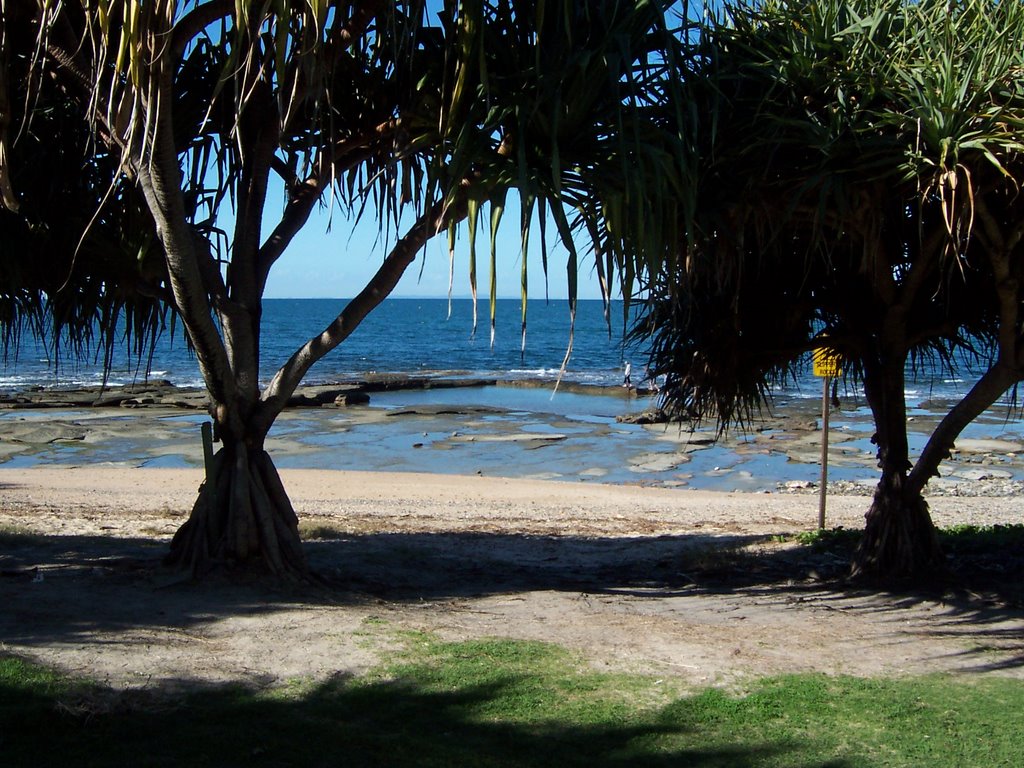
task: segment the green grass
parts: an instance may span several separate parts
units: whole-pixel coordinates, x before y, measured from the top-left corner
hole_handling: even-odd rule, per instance
[[[43,536],[33,533],[27,528],[23,526],[12,524],[0,524],[0,546],[6,548],[13,549],[37,545],[44,540]]]
[[[300,520],[299,525],[300,534],[303,540],[335,540],[351,536],[352,534],[343,530],[340,526],[330,524]]]
[[[839,528],[833,529],[816,529],[797,533],[789,537],[782,537],[782,541],[792,540],[801,545],[823,549],[838,548],[854,549],[861,536],[862,531]]]
[[[374,673],[359,679],[341,678],[318,684],[299,680],[263,692],[231,687],[177,694],[164,691],[117,692],[95,684],[75,682],[15,658],[0,658],[0,762],[5,766],[305,766],[659,766],[831,768],[862,766],[1016,766],[1024,749],[1018,714],[1024,710],[1024,683],[998,678],[874,680],[806,675],[763,679],[741,695],[714,689],[686,691],[673,682],[648,677],[591,673],[566,650],[544,644],[495,640],[443,643],[426,634],[401,634],[401,651]]]
[[[981,526],[962,524],[939,530],[938,534],[944,550],[957,554],[970,554],[999,552],[1005,550],[1018,552],[1024,548],[1024,524],[1002,524]]]

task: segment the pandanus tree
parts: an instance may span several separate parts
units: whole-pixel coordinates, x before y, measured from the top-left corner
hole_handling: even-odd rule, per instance
[[[494,237],[510,190],[518,191],[523,250],[532,220],[553,221],[568,258],[570,306],[580,257],[575,241],[582,234],[606,282],[656,266],[677,219],[673,132],[664,118],[673,83],[666,75],[673,39],[659,1],[605,2],[299,0],[156,0],[6,1],[0,9],[0,105],[0,189],[6,209],[0,227],[23,234],[23,246],[63,275],[58,282],[32,281],[15,271],[4,273],[5,329],[36,321],[62,304],[83,310],[60,327],[85,343],[96,327],[105,340],[115,333],[119,309],[150,332],[168,315],[184,328],[210,395],[210,411],[221,447],[187,522],[173,539],[169,560],[198,574],[218,565],[257,566],[283,577],[301,577],[307,572],[294,512],[264,444],[272,424],[310,367],[340,344],[390,292],[430,238],[466,223],[472,252],[470,280],[476,292],[475,243],[482,218],[489,213],[492,266],[497,256]],[[260,379],[261,300],[269,277],[296,234],[324,204],[352,217],[375,216],[390,248],[374,275],[327,327],[312,335],[266,382]],[[53,191],[45,179],[29,180],[34,154],[58,166],[57,147],[68,147],[74,168],[58,167],[53,180],[90,178],[74,185],[75,215],[66,218],[40,201]],[[17,262],[23,254],[9,250],[2,261]],[[669,226],[642,226],[652,215]],[[527,259],[523,253],[524,324]],[[92,280],[95,294],[79,293]]]
[[[923,492],[965,426],[1018,382],[1024,372],[1020,309],[1024,224],[1024,5],[984,0],[906,2],[902,0],[774,0],[753,5],[731,5],[694,40],[683,79],[691,105],[696,209],[688,237],[674,268],[649,287],[654,298],[635,332],[652,336],[654,369],[669,376],[668,400],[699,414],[714,414],[722,427],[746,421],[771,400],[773,389],[793,376],[809,351],[825,347],[842,355],[850,381],[861,384],[874,419],[880,475],[854,568],[857,574],[880,581],[934,575],[943,563]],[[984,371],[979,381],[938,425],[920,456],[912,462],[907,433],[906,377],[959,369],[970,360]]]

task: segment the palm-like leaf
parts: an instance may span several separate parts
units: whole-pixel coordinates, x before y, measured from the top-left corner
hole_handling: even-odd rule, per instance
[[[166,275],[160,248],[154,237],[152,220],[132,186],[118,181],[116,161],[108,155],[96,155],[80,106],[43,80],[35,92],[25,86],[32,81],[25,60],[15,60],[10,63],[8,129],[18,135],[17,151],[9,154],[3,170],[18,196],[16,213],[0,208],[0,313],[5,351],[17,350],[20,335],[27,325],[34,336],[44,339],[58,367],[64,354],[77,359],[93,353],[110,362],[115,346],[126,345],[144,365],[155,336],[170,323],[161,287]],[[16,23],[5,31],[9,34],[26,34]],[[28,122],[23,109],[28,103],[34,114]]]
[[[953,365],[952,348],[969,343],[991,351],[997,317],[991,272],[982,253],[989,246],[972,222],[976,204],[996,205],[1005,217],[1013,188],[1024,177],[1017,131],[1021,114],[1020,47],[1006,31],[1021,29],[1021,5],[972,0],[962,3],[826,0],[822,2],[766,2],[755,7],[735,6],[708,29],[692,57],[696,68],[684,78],[699,118],[692,129],[699,156],[697,211],[681,272],[653,290],[661,298],[637,333],[655,329],[654,348],[660,372],[675,373],[676,395],[690,408],[717,415],[725,423],[746,418],[766,401],[774,384],[788,376],[801,354],[819,343],[814,335],[823,328],[851,361],[850,375],[864,377],[866,367],[902,367],[902,360]]]

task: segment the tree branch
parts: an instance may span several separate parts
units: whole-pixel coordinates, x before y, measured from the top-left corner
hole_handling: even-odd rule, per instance
[[[63,47],[49,40],[46,46],[47,55],[57,64],[56,71],[65,73],[70,76],[71,83],[81,94],[91,95],[95,86],[93,80],[82,66],[78,58]],[[67,79],[62,77],[61,81],[67,84]],[[106,110],[98,110],[103,114]]]
[[[239,176],[238,207],[234,228],[230,284],[232,299],[248,303],[258,300],[260,249],[260,236],[272,163],[279,141],[277,117],[272,98],[264,87],[256,87],[252,101],[246,105],[239,127],[241,145],[250,149],[241,159],[241,170]]]
[[[203,278],[199,267],[192,230],[188,223],[181,191],[180,171],[174,141],[171,108],[170,71],[165,69],[160,82],[162,108],[155,117],[155,125],[148,149],[138,148],[131,157],[140,186],[156,225],[158,235],[164,248],[169,280],[175,303],[194,347],[201,372],[211,396],[219,403],[231,402],[236,392],[227,354],[211,315]],[[234,426],[239,414],[226,413],[220,420],[227,422],[226,426]]]
[[[269,276],[270,270],[308,220],[316,203],[320,200],[323,190],[322,182],[318,176],[313,176],[294,186],[281,219],[260,250],[257,271],[257,277],[261,292]]]
[[[255,82],[242,108],[237,127],[239,145],[245,152],[239,152],[240,169],[231,257],[228,273],[228,300],[219,307],[228,356],[237,386],[247,403],[254,403],[259,399],[260,320],[263,282],[259,279],[259,253],[262,222],[272,161],[279,144],[279,127],[276,107],[263,65],[258,64],[253,67]],[[247,88],[244,79],[240,88]]]
[[[364,135],[337,142],[329,159],[318,158],[318,168],[304,180],[291,186],[291,196],[280,221],[261,248],[258,261],[257,276],[261,287],[266,284],[271,269],[306,222],[330,181],[338,176],[347,172],[373,156],[373,148],[376,143],[387,137],[399,127],[398,120],[388,120],[367,131]]]
[[[194,232],[193,239],[198,267],[202,277],[206,293],[210,296],[214,304],[214,309],[227,300],[227,289],[217,261],[214,257],[208,240]]]
[[[286,188],[290,188],[301,183],[298,178],[295,170],[282,159],[275,154],[271,161],[271,168],[285,184]]]
[[[219,19],[229,15],[235,10],[235,4],[233,0],[211,0],[213,1],[198,5],[184,16],[174,25],[171,50],[175,62],[179,61],[189,43],[203,30],[208,26]]]
[[[1000,226],[982,199],[975,202],[975,212],[985,231],[989,233],[990,245],[985,251],[994,276],[996,296],[999,307],[999,356],[1002,361],[1017,360],[1019,340],[1019,322],[1020,294],[1019,285],[1011,266],[1011,253],[1005,249],[1005,243]]]
[[[262,398],[264,407],[262,416],[269,424],[284,406],[312,365],[338,346],[356,329],[363,319],[391,293],[419,250],[436,234],[467,215],[465,202],[446,208],[443,202],[436,202],[427,213],[422,214],[410,230],[393,248],[382,265],[360,293],[350,301],[336,319],[318,335],[308,341],[281,367],[265,390]]]
[[[972,422],[998,399],[1012,385],[1021,379],[1019,371],[999,361],[983,375],[966,396],[949,411],[933,432],[908,477],[907,488],[913,493],[921,492],[931,477],[940,475],[938,469],[941,462],[949,456],[957,438],[966,426]]]

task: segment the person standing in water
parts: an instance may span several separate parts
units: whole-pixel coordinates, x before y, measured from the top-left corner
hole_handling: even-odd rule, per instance
[[[628,389],[632,389],[631,380],[631,364],[628,360],[625,364],[624,373],[624,377],[623,386]]]

